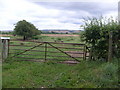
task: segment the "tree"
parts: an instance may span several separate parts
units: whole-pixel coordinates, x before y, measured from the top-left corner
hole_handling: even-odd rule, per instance
[[[34,25],[30,23],[25,20],[24,20],[17,22],[17,23],[14,29],[14,33],[17,35],[23,36],[23,40],[25,40],[32,37],[37,35],[41,33],[40,32]]]

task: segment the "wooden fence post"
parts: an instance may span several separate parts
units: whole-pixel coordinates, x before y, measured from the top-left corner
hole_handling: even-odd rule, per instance
[[[92,50],[90,48],[89,56],[89,60],[92,60]]]
[[[0,64],[2,61],[2,48],[3,44],[2,46],[2,40],[0,38]]]
[[[112,39],[112,31],[110,31],[109,34],[109,42],[108,55],[108,61],[110,62],[112,59],[112,42],[113,44]]]
[[[87,46],[85,44],[85,59],[86,61],[87,51]]]
[[[84,45],[83,54],[83,60],[86,60],[86,45]]]

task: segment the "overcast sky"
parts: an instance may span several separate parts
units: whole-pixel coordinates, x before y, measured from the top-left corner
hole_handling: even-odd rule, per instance
[[[103,0],[99,0],[99,2],[95,1],[85,2],[81,1],[81,0],[73,2],[74,1],[68,2],[42,2],[38,0],[32,1],[34,0],[0,0],[0,30],[13,30],[14,28],[14,24],[21,20],[26,20],[29,22],[30,22],[36,26],[39,30],[46,29],[63,29],[76,30],[80,30],[80,25],[83,25],[83,18],[90,17],[94,17],[92,16],[98,17],[102,15],[102,16],[111,17],[109,16],[117,17],[118,15],[118,0],[111,0],[104,2]]]

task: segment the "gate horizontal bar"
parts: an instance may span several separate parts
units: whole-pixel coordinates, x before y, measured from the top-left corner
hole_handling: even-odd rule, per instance
[[[31,59],[43,59],[44,61],[44,58],[35,58],[23,57],[13,57],[16,58],[20,58]]]
[[[22,45],[10,45],[10,47],[18,46],[23,47],[32,47],[34,46]],[[76,49],[83,50],[85,48],[71,48],[63,47],[59,47],[57,48],[69,49]],[[47,46],[47,48],[52,48],[54,47]],[[45,47],[43,46],[38,46],[41,47]]]
[[[53,57],[66,57],[70,58],[71,57],[65,56],[58,56],[52,55],[48,55],[46,56]],[[82,57],[76,57],[75,55],[75,58],[84,58]],[[74,56],[73,55],[73,57],[74,57]]]
[[[67,51],[66,53],[77,54],[85,54],[82,52],[71,52]],[[60,53],[62,52],[52,51],[48,51],[46,52],[55,53]],[[31,51],[35,51],[40,52],[44,52],[46,51],[36,50],[28,50]],[[11,49],[14,50],[27,50],[25,49]],[[64,52],[65,52],[65,51],[64,50]]]
[[[34,41],[30,40],[32,41],[28,40],[23,41],[25,40],[16,40],[12,39],[11,41],[19,41],[26,42],[30,42],[43,43],[47,43],[60,44],[65,44],[78,45],[84,45],[86,44],[76,43],[65,43],[53,42],[46,42]]]
[[[85,48],[73,48],[61,47],[56,47],[58,48],[69,49],[76,49],[83,50]],[[47,48],[52,48],[54,47],[47,46]],[[45,47],[43,46],[38,46],[41,47]]]
[[[69,61],[67,60],[72,61],[74,60],[72,59],[67,59],[69,60],[64,59],[66,60],[62,59],[64,60],[60,59],[51,59],[47,58],[46,60],[50,60],[61,61]],[[76,61],[75,59],[74,61]],[[80,60],[79,59],[79,61],[80,61]]]
[[[23,45],[8,45],[11,47],[17,46],[24,47],[33,47],[34,45],[33,46]]]

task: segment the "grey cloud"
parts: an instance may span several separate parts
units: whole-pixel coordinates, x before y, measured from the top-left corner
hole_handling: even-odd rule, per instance
[[[53,8],[62,10],[66,10],[79,12],[81,10],[88,12],[94,15],[97,14],[103,14],[109,11],[117,11],[117,3],[108,3],[100,2],[102,3],[96,2],[38,2],[40,3],[36,3],[44,7],[49,8]]]
[[[41,6],[42,7],[49,9],[55,9],[59,11],[59,14],[57,15],[53,15],[51,12],[50,15],[46,15],[42,16],[43,15],[34,16],[40,19],[37,20],[33,22],[41,22],[41,24],[46,22],[48,23],[51,21],[48,19],[56,19],[58,22],[63,24],[63,25],[67,23],[68,24],[83,25],[84,23],[82,19],[88,17],[93,17],[91,16],[98,17],[107,13],[111,11],[117,11],[117,3],[105,3],[101,2],[103,3],[93,2],[95,3],[91,2],[38,2],[40,3],[35,3]]]
[[[72,18],[67,18],[65,19],[59,19],[59,22],[63,23],[67,23],[76,24],[80,25],[84,23],[82,21],[84,20]]]

